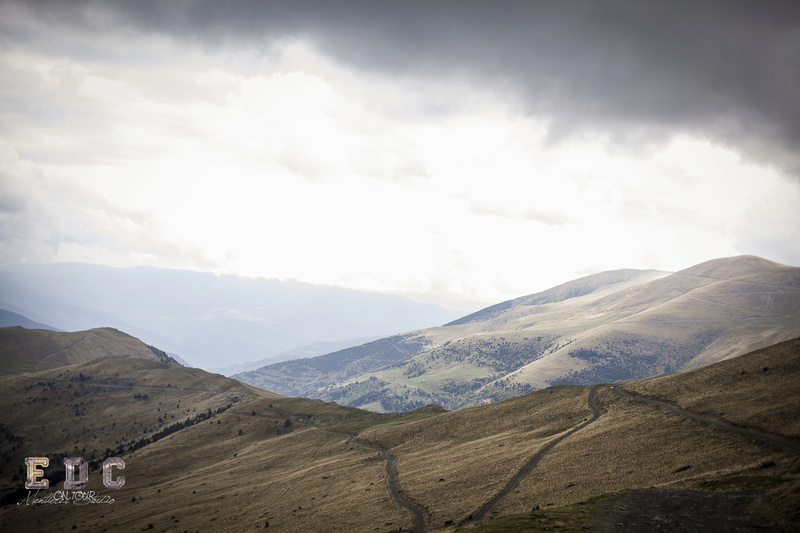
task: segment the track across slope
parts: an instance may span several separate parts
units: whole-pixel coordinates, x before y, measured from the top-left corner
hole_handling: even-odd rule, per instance
[[[589,407],[593,410],[593,415],[590,419],[585,421],[569,430],[550,442],[532,457],[520,471],[489,501],[484,505],[465,522],[476,522],[480,521],[504,498],[519,485],[522,480],[529,475],[544,456],[548,453],[560,442],[594,422],[600,417],[600,411],[595,402],[595,395],[597,391],[603,385],[594,385],[590,390],[588,401]]]
[[[623,390],[616,386],[610,386],[611,391],[618,395],[627,399],[648,403],[659,406],[677,415],[694,420],[704,422],[718,427],[736,432],[759,440],[767,444],[781,448],[785,448],[796,452],[800,452],[800,446],[796,444],[777,437],[734,425],[720,420],[699,415],[682,410],[675,406],[659,400],[654,399],[632,394]]]

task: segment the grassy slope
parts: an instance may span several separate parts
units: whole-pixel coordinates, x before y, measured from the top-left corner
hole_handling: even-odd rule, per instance
[[[22,372],[32,372],[87,362],[100,357],[113,356],[127,356],[155,360],[156,356],[142,341],[112,328],[102,328],[70,333],[27,329],[20,327],[0,328],[0,375],[10,375]]]
[[[547,291],[494,306],[448,326],[415,332],[416,337],[428,340],[426,348],[388,369],[375,368],[326,387],[309,386],[302,393],[350,405],[380,409],[412,408],[425,403],[438,403],[449,409],[495,401],[534,389],[560,383],[584,384],[633,378],[694,368],[795,337],[800,333],[800,268],[788,267],[753,257],[745,256],[707,262],[674,274],[623,271],[590,276]],[[280,377],[305,384],[312,374]],[[271,366],[255,373],[271,373]],[[376,398],[384,398],[382,407]]]
[[[84,419],[96,420],[94,413],[112,406],[121,410],[116,417],[140,416],[144,426],[157,426],[156,399],[172,413],[174,399],[184,406],[214,407],[235,400],[231,409],[122,456],[126,462],[126,486],[116,492],[103,489],[96,471],[91,477],[94,488],[118,500],[110,506],[7,506],[0,510],[0,527],[9,532],[32,526],[66,529],[78,523],[86,530],[118,529],[140,531],[152,524],[156,530],[240,530],[269,526],[280,531],[391,531],[412,528],[411,515],[391,499],[386,488],[385,463],[375,451],[349,443],[345,432],[357,432],[360,440],[384,447],[397,461],[398,485],[404,497],[424,510],[429,531],[463,521],[494,495],[528,460],[551,439],[592,415],[586,401],[589,388],[578,386],[555,387],[494,404],[450,412],[425,410],[403,417],[368,413],[316,400],[289,398],[240,386],[232,380],[191,369],[167,368],[126,358],[112,358],[69,370],[107,379],[132,372],[135,378],[124,395],[96,388],[82,397],[87,413],[78,417],[50,414],[36,403],[15,406],[21,413],[17,420],[4,415],[4,424],[16,432],[27,432],[22,447],[12,452],[11,462],[21,465],[23,457],[60,449],[29,446],[36,438],[57,432],[57,425],[43,430],[23,419],[61,418],[81,435],[97,432],[98,442],[116,437],[107,426],[80,429]],[[737,433],[681,418],[657,407],[619,397],[604,387],[597,394],[602,417],[554,447],[526,480],[494,509],[493,518],[529,512],[536,507],[552,510],[606,493],[648,487],[779,490],[793,485],[800,475],[797,454],[759,443]],[[736,421],[770,433],[780,427],[785,438],[799,439],[795,404],[786,405],[786,397],[796,403],[800,358],[797,342],[717,364],[690,374],[679,374],[627,385],[628,390],[672,400],[686,408],[724,405],[724,414],[745,413]],[[785,489],[777,506],[764,508],[775,513],[797,509],[797,494]],[[155,396],[147,407],[130,399],[134,390],[151,390]],[[5,379],[3,390],[36,382],[17,377]],[[763,366],[780,373],[781,379],[764,380]],[[7,414],[19,399],[4,397],[2,407]],[[35,379],[56,379],[64,369]],[[757,415],[746,414],[753,401],[758,404]],[[45,391],[37,384],[26,394]]]
[[[482,524],[479,531],[550,531],[579,530],[588,523],[592,529],[616,527],[609,520],[619,506],[630,505],[629,489],[642,489],[655,485],[664,489],[684,489],[706,491],[744,491],[762,493],[749,508],[736,511],[757,513],[753,520],[763,517],[776,523],[769,527],[792,531],[800,510],[800,458],[793,452],[759,443],[748,437],[677,417],[656,407],[614,397],[607,390],[600,399],[604,414],[598,422],[553,451],[541,464],[540,474],[497,508],[497,515],[506,515],[505,519]],[[800,346],[800,338],[692,371],[639,381],[625,386],[630,391],[672,402],[686,410],[800,443],[800,426],[797,414],[800,409]],[[517,514],[538,506],[549,511]],[[604,493],[619,492],[620,496],[596,498]],[[592,499],[588,505],[574,505]]]
[[[687,372],[642,380],[627,387],[631,391],[647,396],[653,395],[677,405],[682,409],[730,422],[741,426],[759,428],[769,433],[791,437],[800,435],[800,382],[797,378],[800,373],[800,360],[794,354],[800,353],[800,338],[774,345],[743,357],[735,358]]]
[[[115,450],[121,445],[123,455],[138,441],[147,438],[169,426],[236,403],[256,394],[252,388],[228,379],[198,370],[132,357],[103,357],[81,365],[69,366],[27,375],[0,379],[0,426],[8,430],[0,444],[3,459],[0,490],[5,491],[20,485],[14,475],[20,475],[19,467],[26,456],[53,455],[56,465],[65,456],[82,456],[88,460],[105,458],[107,449]]]

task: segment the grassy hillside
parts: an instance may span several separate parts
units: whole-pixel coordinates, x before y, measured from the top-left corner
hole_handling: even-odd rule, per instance
[[[0,375],[35,371],[82,363],[101,357],[114,356],[126,356],[175,363],[171,358],[159,350],[149,347],[138,339],[112,328],[101,328],[72,333],[27,329],[18,326],[0,328]]]
[[[230,408],[245,397],[254,396],[253,389],[234,381],[193,369],[132,356],[105,356],[80,365],[61,367],[47,371],[0,379],[0,404],[4,413],[0,419],[0,430],[5,434],[0,449],[3,458],[0,490],[9,490],[18,484],[19,468],[25,456],[34,456],[42,452],[58,456],[53,465],[59,464],[64,456],[80,456],[99,463],[108,456],[128,453],[176,423],[197,422]]]
[[[317,357],[300,359],[269,365],[270,372],[262,372],[258,370],[238,374],[233,377],[261,388],[272,390],[278,390],[287,395],[301,396],[310,390],[326,387],[372,371],[391,367],[423,349],[427,343],[426,339],[414,334],[393,336],[387,339],[381,339],[356,347]]]
[[[442,327],[411,332],[319,358],[270,366],[235,377],[244,381],[289,394],[309,396],[378,411],[411,409],[433,402],[451,410],[496,401],[556,384],[581,384],[637,378],[695,368],[800,335],[800,268],[784,266],[749,255],[712,261],[669,275],[663,272],[620,270],[582,278],[546,291],[493,306]]]
[[[131,358],[105,358],[67,369],[3,378],[3,431],[6,436],[4,464],[18,465],[17,479],[5,485],[7,491],[19,486],[23,457],[47,453],[55,462],[65,453],[87,455],[118,439],[123,444],[125,487],[114,491],[103,488],[97,471],[90,473],[90,488],[115,499],[108,505],[7,505],[0,508],[0,527],[5,531],[43,529],[196,531],[269,529],[280,531],[452,531],[460,527],[486,531],[557,530],[571,524],[573,528],[610,529],[617,523],[643,524],[671,517],[649,501],[655,493],[663,502],[674,496],[702,504],[701,508],[684,505],[698,518],[729,496],[717,492],[748,491],[729,517],[742,515],[748,523],[789,524],[800,505],[800,439],[796,413],[800,412],[800,340],[688,372],[617,386],[634,397],[623,397],[608,386],[557,386],[488,405],[447,412],[431,408],[404,415],[371,413],[316,400],[292,398],[257,390],[218,375]],[[647,396],[738,424],[734,429],[683,416],[640,399]],[[530,472],[492,506],[479,522],[470,521],[538,456]],[[203,412],[211,415],[156,439],[165,424]],[[414,524],[414,514],[391,495],[388,483],[387,456],[400,499],[421,515],[425,524]],[[128,447],[133,438],[151,437],[140,446]],[[735,431],[742,428],[755,432],[756,437]],[[763,440],[760,435],[772,436],[779,444]]]

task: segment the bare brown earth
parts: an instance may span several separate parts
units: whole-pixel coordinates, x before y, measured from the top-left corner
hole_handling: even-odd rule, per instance
[[[65,402],[78,384],[65,378],[65,368],[2,380],[2,419],[4,430],[23,439],[2,441],[4,461],[21,466],[25,456],[65,452],[80,455],[85,437],[90,439],[86,454],[110,441],[128,439],[129,423],[142,415],[142,430],[150,436],[163,427],[157,418],[184,410],[193,401],[228,408],[170,435],[121,454],[126,463],[124,488],[117,490],[104,489],[97,471],[90,472],[90,489],[114,498],[114,504],[78,505],[17,505],[18,499],[0,508],[1,531],[45,530],[128,531],[234,531],[260,529],[303,532],[420,530],[412,513],[392,498],[387,485],[387,462],[380,449],[393,459],[398,493],[424,515],[424,530],[533,531],[621,530],[693,531],[704,525],[725,524],[747,531],[791,529],[800,507],[800,458],[794,450],[674,413],[661,406],[617,395],[606,385],[596,389],[597,419],[589,404],[590,386],[559,386],[489,405],[449,412],[430,409],[402,416],[373,414],[324,402],[276,395],[193,369],[172,369],[129,358],[108,358],[68,369],[92,378],[82,384],[79,414],[51,406]],[[620,386],[629,392],[671,403],[690,413],[696,410],[789,442],[798,442],[796,402],[800,355],[796,341],[694,371]],[[483,520],[469,521],[547,446],[551,448]],[[125,420],[123,432],[98,423],[104,411],[110,420]],[[127,380],[119,388],[99,386],[124,373]],[[134,400],[132,395],[149,391],[149,400]],[[373,448],[353,444],[351,436]],[[70,437],[59,441],[58,431]]]

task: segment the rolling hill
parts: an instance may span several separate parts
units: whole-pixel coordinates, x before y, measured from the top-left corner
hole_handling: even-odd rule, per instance
[[[319,357],[286,362],[233,376],[237,379],[281,393],[319,398],[376,411],[408,410],[433,402],[452,409],[494,401],[557,384],[585,384],[635,378],[692,369],[800,335],[800,268],[786,266],[748,255],[709,261],[675,273],[627,270],[606,272],[575,280],[549,290],[492,306],[440,327],[414,331]]]
[[[789,530],[800,508],[800,389],[800,338],[691,371],[613,386],[556,386],[486,405],[449,412],[430,407],[403,414],[372,413],[317,400],[285,397],[199,370],[129,357],[105,357],[77,365],[0,379],[2,477],[0,523],[2,531],[55,530],[235,531],[259,529],[288,532],[329,531],[527,531],[632,529],[679,522],[693,531],[706,527]],[[90,505],[32,505],[23,490],[25,457],[45,455],[57,466],[65,455],[90,459],[89,490],[114,501]],[[103,487],[98,464],[111,455],[124,459],[124,487],[114,490]],[[52,466],[44,471],[53,484],[40,498],[62,491],[63,472]]]
[[[148,346],[138,339],[112,328],[102,328],[78,332],[57,332],[46,330],[28,329],[17,326],[0,328],[0,375],[30,372],[83,363],[102,357],[115,356],[128,356],[141,359],[158,361],[169,364],[178,364],[175,360],[157,348]]]

